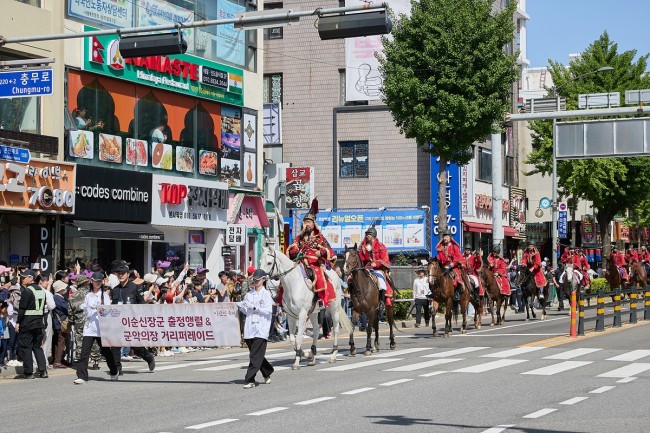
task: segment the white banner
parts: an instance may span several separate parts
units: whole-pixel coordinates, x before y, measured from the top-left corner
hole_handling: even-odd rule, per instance
[[[121,28],[134,26],[134,2],[130,1],[129,2],[117,0],[68,0],[68,16],[75,17],[87,21],[100,24],[105,26]]]
[[[474,160],[472,159],[469,163],[461,167],[461,200],[462,216],[475,216],[474,199]]]
[[[99,324],[103,346],[115,347],[202,346],[240,346],[240,332],[237,305],[233,303],[196,303],[182,304],[143,304],[109,305],[99,307]]]

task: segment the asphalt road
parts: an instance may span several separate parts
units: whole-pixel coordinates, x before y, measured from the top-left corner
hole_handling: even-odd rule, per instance
[[[91,381],[84,385],[73,385],[74,371],[54,370],[49,378],[29,381],[1,380],[0,385],[4,397],[2,431],[65,432],[248,432],[339,432],[346,431],[397,432],[475,432],[480,433],[517,432],[647,432],[650,418],[647,408],[647,391],[650,381],[650,322],[642,322],[575,339],[567,338],[569,316],[550,310],[548,320],[524,322],[525,316],[508,311],[506,325],[475,330],[471,325],[468,334],[432,338],[430,329],[405,329],[397,333],[397,349],[388,350],[387,329],[382,329],[381,350],[370,356],[349,357],[346,338],[339,344],[341,349],[336,364],[326,363],[333,342],[320,339],[318,365],[291,372],[292,353],[288,343],[269,344],[269,359],[276,368],[271,384],[242,389],[247,353],[241,349],[220,349],[159,358],[155,373],[147,373],[144,361],[125,363],[125,375],[117,382],[110,382],[106,369],[90,371]],[[365,346],[365,336],[356,333],[356,346]],[[594,326],[589,319],[587,329]]]

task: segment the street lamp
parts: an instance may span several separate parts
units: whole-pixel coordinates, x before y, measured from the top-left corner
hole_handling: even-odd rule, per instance
[[[552,258],[553,268],[557,269],[558,264],[557,249],[558,243],[557,210],[558,206],[557,195],[557,161],[556,157],[557,141],[557,119],[553,118],[552,143],[552,202],[551,206],[552,222]],[[606,71],[611,71],[615,69],[610,66],[604,66],[599,69],[576,76],[571,78],[570,82],[573,82],[586,76]],[[557,87],[554,86],[554,95],[559,98],[557,94]]]

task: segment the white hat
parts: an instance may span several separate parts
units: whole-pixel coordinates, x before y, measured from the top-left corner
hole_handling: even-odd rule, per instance
[[[56,293],[60,293],[66,290],[67,288],[67,284],[64,282],[60,280],[57,281],[53,283],[53,288],[55,292]]]
[[[155,283],[156,285],[160,286],[168,282],[168,280],[164,278],[161,277],[157,279]]]
[[[118,277],[114,274],[111,273],[108,278],[108,286],[112,289],[119,285],[119,281]]]
[[[158,278],[159,278],[158,274],[156,274],[146,273],[143,278],[145,282],[150,283],[155,283]]]

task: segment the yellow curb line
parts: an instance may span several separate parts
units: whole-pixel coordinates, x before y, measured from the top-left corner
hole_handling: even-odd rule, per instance
[[[645,325],[650,324],[650,321],[641,321],[634,324],[630,324],[626,322],[619,328],[610,328],[600,332],[590,331],[584,336],[573,337],[565,336],[561,336],[549,338],[518,346],[519,347],[553,347],[578,341],[609,334]]]

